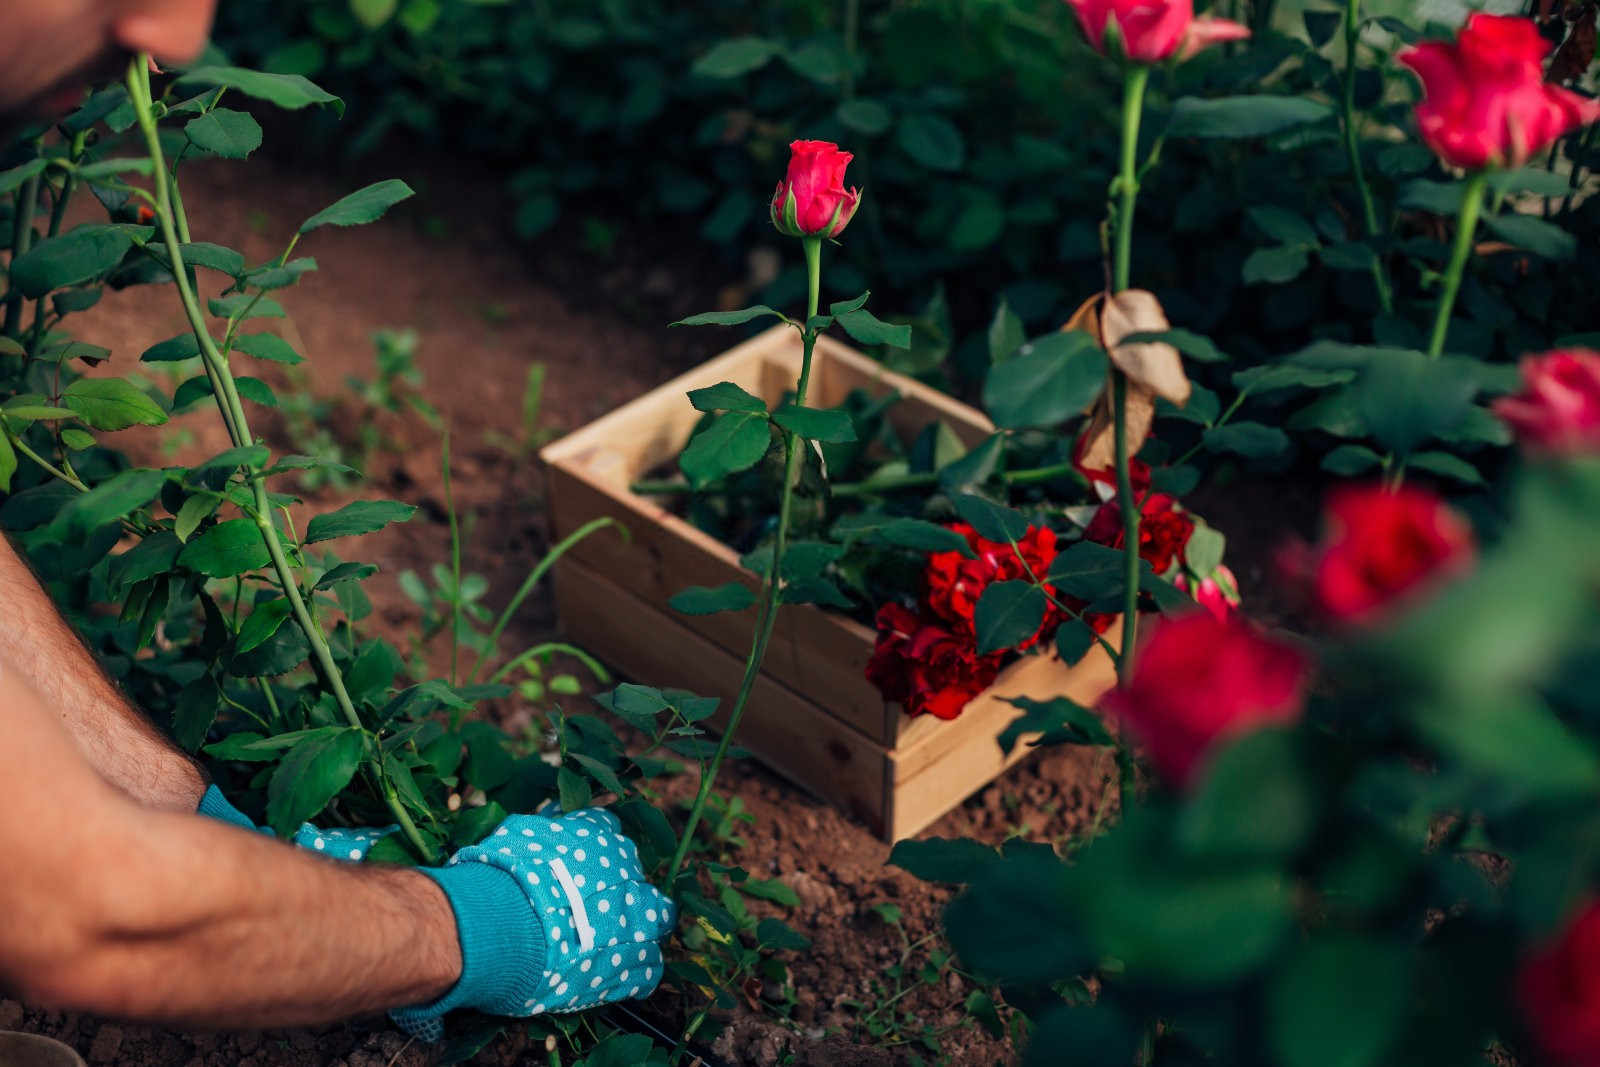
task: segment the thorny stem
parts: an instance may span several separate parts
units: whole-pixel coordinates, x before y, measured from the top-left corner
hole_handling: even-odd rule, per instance
[[[1360,0],[1348,0],[1344,22],[1344,37],[1346,49],[1346,66],[1343,89],[1343,122],[1346,147],[1353,176],[1361,199],[1366,233],[1369,238],[1378,237],[1380,230],[1374,200],[1364,172],[1360,149],[1355,100],[1360,32]],[[1393,313],[1393,296],[1381,258],[1374,256],[1372,272],[1384,314]]]
[[[715,753],[702,774],[698,790],[668,872],[666,883],[670,892],[683,865],[718,772],[734,736],[758,676],[773,629],[779,606],[780,570],[786,546],[791,514],[793,487],[799,473],[804,445],[796,432],[787,431],[784,436],[786,461],[773,551],[764,587],[755,640],[750,651],[739,691]],[[808,280],[807,324],[818,315],[820,288],[821,236],[802,237]],[[816,331],[808,327],[803,333],[802,367],[794,400],[795,407],[804,407],[808,391]]]
[[[1111,369],[1115,454],[1119,507],[1123,519],[1125,579],[1121,652],[1117,662],[1119,679],[1125,685],[1132,672],[1137,641],[1139,582],[1139,531],[1140,513],[1132,487],[1127,428],[1127,376],[1119,369]],[[1139,188],[1136,159],[1144,96],[1150,73],[1145,65],[1130,65],[1126,74],[1123,107],[1121,166],[1118,183],[1122,201],[1117,213],[1117,233],[1113,266],[1114,292],[1122,292],[1130,287],[1132,230]]]
[[[148,77],[149,56],[140,53],[130,62],[127,83],[153,167],[158,221],[170,260],[173,277],[210,378],[217,389],[215,397],[235,447],[245,447],[253,443],[239,396],[224,356],[218,350],[205,323],[196,294],[190,286],[182,256],[168,180],[153,111],[153,103]],[[271,520],[271,504],[261,477],[250,478],[255,500],[255,521],[291,610],[309,643],[316,662],[350,727],[366,732],[366,728],[353,705],[324,635],[311,617],[277,531]],[[420,856],[430,863],[436,858],[379,766],[375,769],[386,800],[400,827]]]
[[[1430,358],[1437,358],[1442,354],[1447,338],[1449,325],[1466,266],[1471,253],[1489,176],[1485,171],[1474,174],[1469,180],[1462,200],[1453,252],[1444,277],[1444,284],[1428,351]]]

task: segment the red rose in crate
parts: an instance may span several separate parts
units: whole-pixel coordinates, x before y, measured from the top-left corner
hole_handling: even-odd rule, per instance
[[[1091,45],[1102,55],[1115,48],[1133,62],[1147,64],[1160,63],[1174,57],[1183,60],[1208,47],[1222,42],[1249,38],[1250,30],[1241,24],[1214,17],[1194,17],[1192,0],[1067,0],[1076,15]],[[1117,37],[1115,44],[1107,37],[1114,24]]]
[[[971,639],[957,634],[896,604],[887,604],[876,616],[879,635],[866,675],[888,701],[901,703],[909,715],[930,714],[942,719],[955,719],[970,700],[992,684],[999,671],[1002,655],[978,656]]]
[[[1456,42],[1426,41],[1402,52],[1398,57],[1424,82],[1425,98],[1415,111],[1423,139],[1446,163],[1472,171],[1492,167],[1518,168],[1571,131],[1600,120],[1600,103],[1545,82],[1543,62],[1552,47],[1531,19],[1475,13],[1469,17]]]
[[[1310,558],[1311,576],[1320,606],[1333,618],[1348,622],[1368,622],[1405,597],[1470,566],[1476,552],[1471,526],[1432,492],[1411,486],[1392,491],[1374,487],[1344,489],[1331,494],[1327,506],[1327,533],[1319,550]]]
[[[966,538],[977,558],[969,558],[956,551],[930,553],[926,574],[928,606],[939,618],[970,639],[975,636],[975,610],[984,592],[992,582],[1027,579],[1029,570],[1038,578],[1047,572],[1057,553],[1055,532],[1047,527],[1030,526],[1017,544],[1022,560],[1009,543],[991,541],[982,537],[967,523],[955,523],[948,526]],[[1052,625],[1049,615],[1039,633],[1019,647],[1027,649]]]
[[[1494,413],[1511,426],[1525,448],[1545,453],[1568,454],[1600,450],[1600,353],[1588,350],[1562,350],[1522,360],[1523,389],[1520,393],[1497,400],[1493,406]]]
[[[816,236],[837,237],[850,221],[859,205],[860,189],[845,190],[844,173],[853,156],[830,142],[797,140],[790,145],[791,157],[785,178],[778,183],[770,208],[773,225],[781,232],[791,236]]]
[[[1516,983],[1521,1009],[1532,1033],[1553,1061],[1572,1067],[1595,1067],[1600,1064],[1600,965],[1600,904],[1590,902],[1554,941],[1529,957],[1522,965]]]
[[[1141,517],[1139,536],[1141,557],[1151,565],[1157,575],[1166,574],[1196,528],[1194,520],[1176,507],[1176,499],[1169,494],[1153,493],[1144,497],[1140,505]],[[1103,503],[1085,530],[1085,540],[1120,549],[1124,543],[1124,530],[1119,502],[1114,499]]]
[[[1289,723],[1299,718],[1310,663],[1300,649],[1265,636],[1243,620],[1220,621],[1204,611],[1158,622],[1142,647],[1128,684],[1105,695],[1100,706],[1127,723],[1142,741],[1152,763],[1165,779],[1181,788],[1192,784],[1209,751],[1221,740],[1267,725]]]

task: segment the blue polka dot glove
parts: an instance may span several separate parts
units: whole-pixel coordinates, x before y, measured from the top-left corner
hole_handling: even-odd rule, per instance
[[[661,980],[663,967],[660,943],[675,927],[674,905],[644,879],[635,844],[621,834],[620,822],[608,810],[589,808],[567,814],[511,816],[480,843],[457,851],[442,868],[418,869],[441,885],[455,913],[463,960],[462,975],[455,986],[435,1002],[390,1013],[404,1030],[430,1041],[442,1037],[441,1017],[453,1008],[471,1007],[489,1014],[520,1017],[550,1012],[575,1012],[604,1003],[650,995]]]
[[[398,827],[339,829],[322,830],[309,823],[304,823],[291,839],[292,843],[309,851],[320,852],[342,860],[361,861],[376,842],[396,831]],[[203,796],[197,809],[200,814],[250,830],[271,834],[270,830],[256,826],[250,819],[231,804],[216,786],[212,784]]]

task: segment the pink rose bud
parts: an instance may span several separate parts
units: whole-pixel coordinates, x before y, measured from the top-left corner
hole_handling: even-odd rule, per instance
[[[860,202],[860,189],[846,190],[843,183],[845,171],[853,156],[832,142],[799,140],[791,143],[791,156],[786,176],[778,185],[771,204],[772,225],[788,236],[816,236],[837,237],[851,220]]]
[[[1423,83],[1425,98],[1415,111],[1423,140],[1444,162],[1470,171],[1492,167],[1519,168],[1571,131],[1600,120],[1600,103],[1545,82],[1543,63],[1552,48],[1532,19],[1476,13],[1470,16],[1455,42],[1427,41],[1404,51],[1397,57],[1414,71]]]
[[[1209,16],[1195,18],[1192,0],[1065,0],[1073,9],[1092,47],[1103,55],[1117,52],[1136,64],[1156,64],[1175,58],[1180,62],[1215,44],[1248,38],[1251,31],[1239,23]]]
[[[1179,573],[1174,584],[1181,590],[1189,593],[1196,602],[1219,621],[1226,622],[1235,617],[1241,604],[1236,577],[1226,566],[1219,566],[1212,574],[1202,579],[1196,584],[1191,583],[1186,574]]]
[[[1552,454],[1574,454],[1600,451],[1600,353],[1589,350],[1560,350],[1522,360],[1523,389],[1520,393],[1497,400],[1493,406],[1494,413],[1512,427],[1523,446],[1528,450]]]

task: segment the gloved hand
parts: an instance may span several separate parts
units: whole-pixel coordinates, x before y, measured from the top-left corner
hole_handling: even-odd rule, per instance
[[[304,823],[291,839],[291,843],[306,850],[324,853],[335,858],[357,862],[361,861],[376,842],[396,831],[399,827],[392,825],[384,828],[320,829],[309,823]],[[269,829],[258,827],[245,815],[231,804],[215,785],[211,785],[202,797],[197,809],[200,814],[250,830],[272,835]]]
[[[675,905],[643,879],[636,845],[621,834],[621,822],[607,810],[592,808],[566,814],[511,816],[480,843],[457,851],[442,868],[418,868],[442,887],[455,915],[463,959],[462,976],[451,990],[432,1003],[394,1011],[390,1015],[404,1030],[430,1041],[442,1036],[441,1016],[456,1007],[471,1007],[490,1014],[520,1017],[582,1010],[603,1003],[650,995],[662,979],[663,962],[659,943],[676,927]]]

